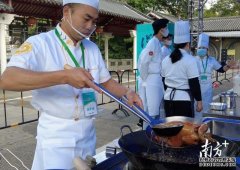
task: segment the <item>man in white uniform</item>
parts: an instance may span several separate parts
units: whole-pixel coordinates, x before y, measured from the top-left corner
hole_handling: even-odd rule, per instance
[[[122,86],[112,79],[106,68],[99,49],[95,44],[87,39],[95,29],[98,16],[98,12],[99,0],[63,0],[63,18],[61,23],[57,25],[54,30],[31,37],[17,50],[15,55],[13,56],[1,78],[0,87],[4,89],[18,91],[32,90],[32,105],[41,113],[37,130],[37,144],[32,169],[37,170],[61,169],[68,170],[73,168],[73,158],[78,157],[85,159],[87,155],[95,155],[95,150],[96,138],[94,122],[94,117],[97,113],[97,106],[95,93],[93,89],[98,92],[102,92],[93,82],[99,83],[115,95],[119,97],[126,95],[129,100],[129,104],[135,103],[142,107],[141,100],[136,93]]]
[[[141,98],[143,101],[144,106],[144,110],[149,113],[150,116],[154,117],[159,116],[160,112],[160,107],[163,97],[163,87],[161,78],[160,74],[162,57],[161,50],[161,45],[162,39],[163,37],[168,35],[169,31],[168,30],[167,25],[169,21],[165,19],[160,19],[155,21],[154,21],[152,25],[154,31],[154,35],[143,50],[140,55],[138,63],[138,68],[140,73],[139,84],[139,94]]]
[[[202,109],[201,93],[200,88],[198,77],[199,77],[199,73],[197,67],[197,63],[194,57],[190,55],[190,47],[189,43],[190,39],[189,21],[176,21],[174,29],[174,46],[175,48],[173,52],[163,60],[162,65],[162,75],[164,86],[165,91],[164,96],[164,105],[166,117],[171,116],[181,116],[194,117],[194,113],[193,106],[194,98],[197,102],[197,108],[196,106],[197,111],[201,111]]]
[[[203,113],[207,113],[209,109],[209,105],[212,101],[213,94],[212,85],[212,79],[211,77],[214,70],[218,72],[223,73],[227,71],[227,70],[235,65],[235,61],[234,60],[230,60],[225,63],[220,64],[216,59],[215,57],[209,56],[208,55],[209,41],[209,37],[207,34],[203,33],[199,35],[198,47],[197,52],[197,56],[198,68],[200,72],[200,76],[199,79],[201,88],[201,92],[203,101]],[[202,115],[203,114],[197,112],[195,116],[201,119]]]
[[[171,47],[172,43],[172,34],[168,34],[168,36],[167,37],[163,37],[163,44],[164,44],[161,50],[162,50],[162,59],[163,57],[162,61],[166,56],[169,56],[170,55],[172,51],[170,47]]]

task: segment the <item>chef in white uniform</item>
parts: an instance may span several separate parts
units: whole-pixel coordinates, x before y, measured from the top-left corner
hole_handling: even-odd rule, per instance
[[[227,70],[235,65],[235,61],[233,60],[229,60],[225,63],[220,64],[216,59],[217,58],[208,55],[209,41],[209,37],[206,33],[201,33],[199,36],[198,46],[196,59],[197,59],[198,64],[198,68],[200,72],[200,76],[199,78],[203,103],[203,111],[201,113],[197,112],[196,111],[195,115],[198,119],[202,119],[202,114],[203,113],[206,113],[207,113],[209,109],[209,105],[212,101],[213,94],[212,83],[212,79],[211,77],[214,70],[218,72],[223,73],[227,71]]]
[[[169,56],[170,55],[172,51],[170,47],[171,47],[172,43],[172,34],[168,34],[168,36],[167,37],[163,37],[163,44],[164,44],[161,50],[162,50],[162,60],[167,56]]]
[[[112,79],[104,63],[99,49],[97,45],[87,39],[95,29],[98,16],[98,12],[99,0],[63,0],[63,18],[61,23],[57,25],[55,29],[48,32],[33,36],[26,40],[11,58],[7,68],[0,78],[0,87],[4,89],[18,91],[32,90],[32,105],[41,113],[37,130],[37,144],[32,169],[35,170],[47,170],[51,169],[66,170],[74,169],[73,160],[76,156],[85,159],[87,155],[95,155],[96,135],[94,121],[94,117],[97,113],[96,91],[102,92],[93,82],[93,80],[103,86],[118,97],[126,95],[129,100],[129,104],[135,103],[142,107],[141,100],[135,92],[122,86]]]
[[[160,74],[161,68],[162,55],[161,52],[161,42],[163,41],[163,37],[168,35],[169,33],[167,26],[167,25],[169,21],[166,19],[160,19],[153,22],[152,25],[154,31],[154,35],[143,50],[140,55],[138,63],[138,69],[140,74],[139,81],[139,94],[142,100],[144,105],[144,109],[148,114],[154,118],[159,117],[160,111],[160,107],[163,97],[163,86]]]
[[[190,55],[190,47],[189,43],[190,39],[189,21],[176,21],[174,29],[174,51],[162,61],[162,77],[165,91],[164,96],[164,105],[166,117],[173,116],[181,116],[194,117],[194,98],[197,102],[197,108],[196,106],[197,111],[201,111],[202,109],[201,93],[200,88],[198,77],[199,77],[199,71],[198,71],[196,59]]]

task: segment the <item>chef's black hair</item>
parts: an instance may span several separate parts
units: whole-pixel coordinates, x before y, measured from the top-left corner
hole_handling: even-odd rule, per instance
[[[171,54],[170,56],[172,63],[174,63],[178,61],[182,58],[182,54],[180,50],[178,49],[182,49],[186,47],[187,43],[182,43],[180,44],[174,44],[174,50]]]

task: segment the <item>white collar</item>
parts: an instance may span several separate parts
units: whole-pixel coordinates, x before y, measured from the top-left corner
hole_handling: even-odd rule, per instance
[[[58,31],[63,41],[69,46],[74,46],[74,43],[68,35],[64,32],[60,26],[60,24],[57,24],[56,28]],[[79,45],[81,42],[80,40],[76,45],[75,47],[79,47]]]

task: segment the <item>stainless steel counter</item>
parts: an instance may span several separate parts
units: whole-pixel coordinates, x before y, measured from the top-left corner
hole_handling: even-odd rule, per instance
[[[222,111],[210,110],[207,114],[203,114],[204,117],[216,117],[225,118],[232,119],[236,119],[240,120],[240,96],[239,96],[237,97],[236,98],[236,108],[232,109],[228,109],[224,111]]]

